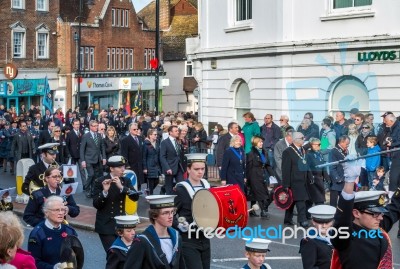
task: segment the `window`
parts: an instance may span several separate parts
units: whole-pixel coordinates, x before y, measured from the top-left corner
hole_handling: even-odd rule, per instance
[[[123,48],[108,48],[107,51],[107,69],[110,70],[132,70],[133,68],[133,49]]]
[[[119,70],[120,68],[120,55],[119,51],[120,52],[119,48],[116,48],[116,70]]]
[[[357,7],[364,6],[372,5],[372,0],[333,0],[333,7],[334,9],[345,8]]]
[[[25,7],[25,0],[12,0],[12,8],[17,9],[24,9]]]
[[[129,11],[128,9],[124,9],[112,8],[111,13],[112,26],[115,27],[129,27]]]
[[[12,47],[12,52],[13,58],[25,58],[26,56],[26,28],[19,22],[17,22],[10,26],[11,30],[12,29],[11,33]]]
[[[109,47],[107,50],[107,70],[110,70],[111,68],[111,51]]]
[[[129,61],[129,69],[133,70],[134,68],[134,55],[133,51],[135,50],[131,49],[130,48]]]
[[[48,51],[48,33],[38,33],[37,36],[37,58],[41,59],[42,58],[49,58]]]
[[[116,66],[115,65],[115,48],[112,48],[111,53],[112,57],[111,55],[111,64],[112,62],[111,69],[114,70],[115,70]]]
[[[236,21],[240,21],[251,20],[252,18],[252,0],[236,0]]]
[[[186,66],[185,71],[185,75],[186,77],[190,77],[193,76],[192,66],[192,62],[190,61],[186,61],[185,66]]]
[[[84,70],[94,70],[94,47],[81,47],[80,53],[81,61],[81,69]]]
[[[36,10],[39,11],[48,11],[49,9],[48,4],[48,0],[36,0]]]
[[[147,53],[147,49],[144,49],[144,69],[148,69],[148,62]]]

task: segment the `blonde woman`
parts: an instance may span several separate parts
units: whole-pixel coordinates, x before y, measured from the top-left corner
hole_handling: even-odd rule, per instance
[[[61,129],[59,126],[54,126],[52,131],[51,138],[52,136],[51,143],[59,143],[59,145],[57,147],[58,153],[56,156],[56,162],[61,165],[61,164],[65,164],[69,161],[65,159],[67,157],[65,153],[66,151],[66,147],[65,138],[62,136]]]
[[[104,138],[105,150],[106,154],[106,158],[108,159],[112,156],[119,155],[120,147],[120,142],[117,135],[115,128],[112,126],[108,126],[106,132],[106,137]]]

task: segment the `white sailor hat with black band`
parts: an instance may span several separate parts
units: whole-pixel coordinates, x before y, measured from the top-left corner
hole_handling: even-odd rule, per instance
[[[119,155],[117,155],[110,157],[107,161],[107,166],[112,167],[118,167],[125,166],[127,162],[125,158],[124,157]]]
[[[352,208],[362,211],[367,210],[371,212],[380,213],[385,213],[389,211],[384,207],[385,201],[385,191],[361,191],[355,193],[354,207]]]
[[[38,147],[39,151],[40,149],[42,153],[46,153],[46,152],[53,155],[58,154],[58,149],[57,147],[61,144],[57,143],[47,143]]]
[[[316,205],[318,206],[311,207],[308,211],[311,215],[312,219],[316,222],[321,223],[328,223],[332,221],[336,212],[336,208],[328,205]]]
[[[254,238],[250,243],[250,240],[243,239],[246,240],[246,241],[245,250],[250,252],[265,253],[270,251],[268,247],[271,242],[270,240],[258,238]]]
[[[115,216],[114,218],[116,222],[116,228],[127,228],[127,229],[131,228],[135,228],[136,226],[139,222],[139,217],[131,215],[125,215],[123,216]]]
[[[187,161],[188,163],[201,162],[205,163],[208,154],[206,153],[193,153],[189,154],[185,154],[185,156],[187,159]]]
[[[175,199],[176,195],[175,195],[151,195],[145,197],[147,201],[148,201],[150,205],[150,209],[159,209],[164,208],[175,207],[174,197]]]

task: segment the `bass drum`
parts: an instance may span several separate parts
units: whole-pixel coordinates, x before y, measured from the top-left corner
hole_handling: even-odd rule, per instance
[[[130,199],[129,199],[128,195],[126,195],[125,202],[125,211],[127,215],[132,215],[136,213],[137,212],[138,202],[135,202]],[[130,170],[125,170],[124,173],[124,178],[129,179],[131,182],[133,187],[137,190],[137,177],[134,171]]]
[[[235,226],[242,228],[246,227],[248,219],[247,201],[245,196],[238,185],[233,185],[229,186],[216,187],[208,189],[202,189],[196,192],[193,198],[192,207],[193,217],[198,227],[204,228],[209,227],[214,230],[219,227],[227,228]]]

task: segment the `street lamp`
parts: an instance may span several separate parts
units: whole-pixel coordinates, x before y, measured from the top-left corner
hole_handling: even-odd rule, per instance
[[[79,14],[78,18],[79,20],[78,29],[78,33],[74,32],[74,39],[76,43],[76,47],[77,65],[76,71],[77,83],[77,84],[76,105],[80,108],[80,94],[81,74],[81,59],[80,55],[81,47],[81,40],[82,20],[82,0],[80,0],[79,3]]]
[[[157,66],[155,69],[155,115],[158,115],[158,100],[159,82],[159,73],[160,69],[159,54],[159,46],[160,32],[159,23],[160,17],[159,19],[160,13],[160,5],[159,0],[156,0],[156,35],[155,54],[155,58],[157,59],[156,64],[157,62]]]

